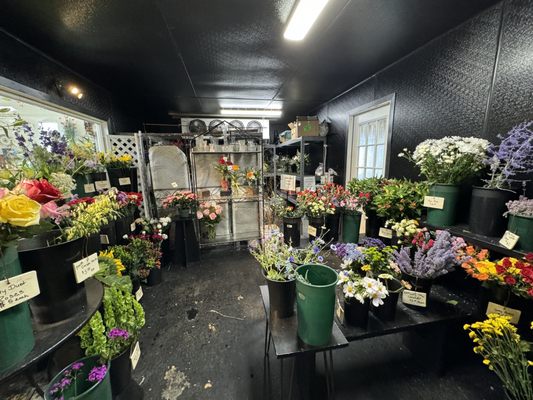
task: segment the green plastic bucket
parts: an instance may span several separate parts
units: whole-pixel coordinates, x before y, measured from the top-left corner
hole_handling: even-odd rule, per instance
[[[520,237],[515,247],[516,250],[527,251],[533,251],[533,217],[529,217],[521,216],[510,214],[508,224],[508,230],[513,233],[514,233]]]
[[[34,348],[34,338],[29,307],[27,302],[25,302],[0,312],[0,372],[4,371],[22,360]],[[7,277],[12,277],[21,274],[21,270],[17,250],[15,246],[3,247],[0,259],[0,281]]]
[[[64,390],[63,395],[65,400],[112,400],[112,392],[110,376],[110,363],[107,364],[107,372],[105,378],[101,381],[96,383],[88,381],[87,377],[92,368],[98,364],[99,356],[93,356],[84,358],[78,361],[83,363],[76,381],[70,385]],[[48,386],[46,387],[44,396],[45,400],[52,400],[56,398],[50,392],[54,385],[64,379],[66,370],[71,370],[72,363],[55,376]]]
[[[334,316],[335,300],[335,290],[338,279],[337,272],[328,266],[317,264],[307,264],[297,268],[296,273],[301,276],[296,279],[297,300],[298,336],[304,343],[314,346],[321,346],[326,344],[330,341]]]
[[[439,184],[435,184],[429,187],[429,196],[441,197],[444,198],[444,208],[442,209],[427,208],[427,223],[430,225],[440,227],[445,227],[454,225],[456,221],[456,209],[459,198],[460,187],[457,185]]]
[[[347,243],[353,243],[357,244],[359,240],[359,235],[361,219],[361,213],[352,214],[354,213],[344,213],[342,219],[342,242]]]

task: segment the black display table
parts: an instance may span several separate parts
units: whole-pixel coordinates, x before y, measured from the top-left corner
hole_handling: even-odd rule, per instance
[[[87,301],[87,305],[71,318],[67,320],[56,323],[44,325],[34,324],[35,345],[31,352],[19,363],[0,373],[0,383],[18,374],[23,372],[43,358],[51,354],[79,331],[90,319],[100,307],[102,302],[104,290],[102,284],[95,279],[90,278],[85,282]]]
[[[270,319],[270,309],[268,289],[266,285],[261,285],[260,290],[266,317],[265,342],[265,376],[269,368],[268,360],[271,341],[273,343],[276,356],[280,361],[281,375],[280,383],[281,387],[281,399],[284,395],[284,367],[283,360],[294,356],[294,362],[292,366],[290,375],[289,398],[291,398],[295,371],[297,372],[297,381],[301,398],[310,399],[321,395],[312,387],[315,382],[316,353],[323,352],[326,374],[326,381],[328,398],[332,398],[334,394],[333,363],[332,350],[348,346],[348,342],[335,322],[333,324],[332,335],[330,341],[327,345],[316,347],[308,346],[300,341],[297,334],[297,316],[283,319]]]
[[[199,244],[195,229],[195,216],[192,216],[184,218],[177,216],[173,216],[169,231],[168,248],[168,258],[165,260],[173,265],[182,265],[186,267],[190,262],[199,261],[200,253]]]

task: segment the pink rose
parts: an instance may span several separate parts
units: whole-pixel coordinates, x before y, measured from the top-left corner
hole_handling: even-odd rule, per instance
[[[209,209],[204,209],[203,214],[206,216],[208,216],[210,213]]]
[[[21,190],[25,194],[31,199],[41,204],[44,204],[52,200],[60,199],[62,196],[59,190],[45,179],[41,179],[39,180],[36,179],[32,180],[24,180],[17,185],[16,189]]]
[[[58,211],[58,207],[56,203],[53,201],[49,201],[41,206],[40,215],[42,219],[50,218],[54,219],[61,218],[62,214]]]
[[[217,215],[215,213],[211,213],[210,215],[209,213],[209,217],[211,220],[215,220],[217,217]]]
[[[201,211],[197,211],[197,217],[198,219],[202,219],[203,217],[203,213]]]

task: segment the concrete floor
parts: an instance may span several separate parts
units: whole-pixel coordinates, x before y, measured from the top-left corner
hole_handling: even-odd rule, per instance
[[[133,378],[143,386],[146,400],[183,400],[192,399],[241,400],[264,399],[263,368],[264,313],[258,286],[264,282],[258,266],[245,249],[217,248],[203,255],[201,262],[190,265],[188,269],[175,268],[165,272],[163,284],[155,287],[145,287],[142,303],[146,310],[147,322],[141,337],[141,358]],[[426,370],[403,345],[400,335],[393,335],[350,344],[349,348],[334,351],[336,400],[500,400],[504,398],[498,380],[466,348],[459,361],[442,378]],[[20,377],[10,384],[0,387],[0,399],[18,400],[39,399]],[[280,399],[279,384],[279,363],[271,356],[271,377],[273,389],[271,399]],[[317,358],[318,385],[323,377],[322,359]],[[317,399],[326,399],[324,395],[318,394]]]

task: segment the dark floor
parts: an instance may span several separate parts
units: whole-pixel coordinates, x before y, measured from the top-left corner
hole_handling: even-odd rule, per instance
[[[146,310],[147,322],[141,338],[142,356],[133,377],[144,389],[146,400],[204,399],[231,400],[263,399],[263,366],[264,314],[258,287],[263,281],[257,265],[244,249],[239,251],[232,248],[220,248],[203,255],[202,261],[186,268],[175,268],[165,273],[163,283],[156,287],[145,287],[142,302]],[[418,362],[404,346],[399,334],[350,344],[349,348],[334,351],[336,400],[427,400],[503,400],[497,379],[466,350],[462,361],[449,368],[446,375],[439,377]],[[271,399],[280,399],[279,386],[279,363],[271,356],[273,391]],[[322,375],[322,358],[317,358],[318,373]],[[16,399],[39,398],[24,394]],[[0,400],[4,391],[3,386],[0,390]]]

